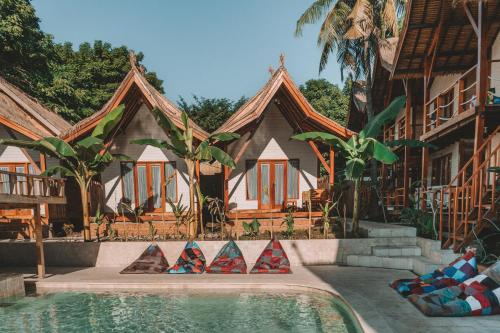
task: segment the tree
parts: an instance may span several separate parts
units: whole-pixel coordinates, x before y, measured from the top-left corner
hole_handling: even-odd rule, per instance
[[[52,36],[46,34],[40,29],[39,21],[34,9],[28,0],[2,0],[0,3],[0,74],[6,79],[30,94],[36,97],[40,97],[39,92],[40,87],[48,84],[51,80],[49,65],[49,58],[52,54],[53,48]]]
[[[123,105],[114,109],[103,118],[97,125],[90,136],[74,143],[68,143],[63,140],[56,137],[47,137],[37,141],[28,141],[8,139],[0,139],[0,145],[7,145],[25,148],[34,149],[43,153],[59,159],[61,164],[50,167],[42,174],[48,176],[59,173],[63,176],[67,176],[74,177],[80,188],[83,215],[84,239],[87,241],[91,241],[89,212],[88,205],[88,192],[92,179],[101,172],[119,156],[113,155],[107,151],[104,141],[113,131],[117,125],[121,120],[124,110]]]
[[[182,96],[178,102],[179,108],[187,113],[190,118],[205,130],[210,133],[215,131],[218,128],[236,111],[245,103],[247,99],[243,97],[236,101],[232,101],[226,98],[206,98],[193,95],[194,102],[190,104]]]
[[[50,67],[52,74],[52,84],[43,88],[43,93],[45,104],[71,122],[76,122],[91,115],[102,107],[111,97],[131,67],[129,56],[130,51],[126,46],[112,47],[110,43],[95,41],[93,45],[89,43],[82,43],[77,51],[73,51],[73,46],[70,42],[54,45],[55,56],[51,58]],[[163,93],[162,81],[157,78],[155,72],[146,72],[144,77],[157,89]],[[140,51],[136,56],[138,64],[145,57]]]
[[[324,79],[312,79],[305,82],[305,84],[299,87],[301,91],[306,98],[317,111],[331,119],[345,126],[349,103],[349,95],[344,94],[342,90],[337,86]]]
[[[231,157],[221,149],[214,145],[217,142],[224,142],[231,141],[240,137],[240,135],[235,133],[219,133],[210,135],[207,139],[197,144],[190,125],[190,120],[186,112],[182,112],[181,118],[184,126],[183,130],[178,128],[161,110],[154,108],[153,113],[157,122],[166,132],[170,142],[164,140],[149,138],[134,140],[130,143],[142,145],[148,145],[162,149],[167,149],[171,151],[178,157],[183,159],[187,167],[189,183],[189,191],[190,211],[193,221],[188,221],[188,234],[191,238],[197,235],[197,231],[198,225],[195,204],[195,196],[198,196],[198,202],[202,202],[203,198],[200,188],[195,176],[195,169],[197,164],[204,161],[211,161],[215,159],[222,164],[231,168],[235,169],[235,163]],[[201,229],[204,226],[200,225]]]
[[[387,108],[369,121],[366,125],[359,133],[352,136],[347,142],[336,136],[329,133],[321,132],[307,132],[295,135],[291,138],[302,141],[319,141],[336,148],[346,160],[346,164],[345,175],[346,179],[354,182],[354,198],[352,231],[356,236],[359,232],[359,193],[361,181],[365,171],[366,166],[371,160],[375,160],[385,164],[392,164],[397,161],[398,157],[392,152],[391,147],[397,145],[397,143],[390,146],[379,141],[377,139],[386,123],[395,120],[400,110],[404,107],[406,100],[406,96],[400,96],[393,101]],[[407,145],[417,146],[421,141],[409,140],[399,142],[399,145]]]

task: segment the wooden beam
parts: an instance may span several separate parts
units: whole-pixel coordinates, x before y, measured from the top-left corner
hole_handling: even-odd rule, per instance
[[[41,220],[40,211],[40,206],[35,204],[33,211],[34,210],[35,235],[36,246],[37,266],[37,270],[38,278],[43,279],[45,276],[45,263],[43,243],[43,237]]]
[[[466,1],[462,1],[463,4],[465,12],[473,29],[478,37],[480,36],[478,25],[474,19],[474,18],[468,6],[468,2]],[[481,1],[479,1],[478,5],[480,5]]]
[[[426,209],[426,203],[427,197],[425,193],[423,193],[427,188],[428,169],[429,157],[429,148],[425,147],[422,149],[421,180],[421,187],[422,191],[421,196],[421,203],[420,201],[421,208],[424,212]],[[424,98],[422,110],[423,110],[423,134],[427,133],[427,104],[430,98],[430,88],[428,84],[429,79],[430,67],[429,57],[425,57],[424,62],[424,77],[423,81],[424,85]]]
[[[333,188],[334,182],[334,171],[335,155],[334,150],[332,146],[330,146],[329,155],[330,168],[329,169],[329,176],[330,192]]]
[[[327,171],[329,174],[330,172],[330,167],[326,161],[325,160],[315,143],[312,141],[308,141],[308,142],[318,159],[319,159],[321,163]]]
[[[406,146],[404,148],[403,183],[403,206],[408,208],[409,202],[409,190],[410,184],[409,167],[411,155],[410,147]],[[412,113],[411,115],[412,107],[412,92],[411,81],[408,81],[407,86],[407,98],[405,110],[405,139],[411,139],[412,137],[411,128],[412,130]]]

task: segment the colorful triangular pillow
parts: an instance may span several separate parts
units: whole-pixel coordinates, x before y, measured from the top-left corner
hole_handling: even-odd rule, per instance
[[[210,266],[206,268],[207,273],[239,274],[246,274],[247,270],[247,266],[244,258],[239,248],[236,243],[232,240],[231,240],[225,244],[215,257]]]
[[[389,285],[405,297],[415,294],[425,294],[437,290],[452,286],[456,286],[464,281],[477,275],[477,263],[474,251],[467,251],[463,256],[455,260],[445,267],[424,275],[415,279],[408,279],[396,280]]]
[[[162,273],[166,271],[169,265],[167,260],[159,246],[155,244],[151,244],[134,262],[120,272],[120,274],[149,274]]]
[[[189,241],[182,252],[175,265],[174,265],[167,270],[167,273],[172,274],[200,274],[204,272],[206,263],[205,257],[196,242]]]
[[[290,264],[289,260],[280,242],[276,239],[272,239],[268,244],[257,260],[256,264],[255,264],[250,273],[253,274],[284,274],[291,273]]]

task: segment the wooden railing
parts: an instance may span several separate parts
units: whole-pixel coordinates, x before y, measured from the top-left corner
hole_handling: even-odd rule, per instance
[[[395,128],[396,128],[395,124],[391,124],[393,125],[387,127],[384,132],[384,141],[387,142],[395,140]]]
[[[461,75],[458,79],[434,98],[425,104],[425,115],[426,119],[424,129],[424,133],[429,131],[445,123],[452,118],[474,106],[476,98],[475,94],[476,86],[476,66],[474,66]]]
[[[489,168],[500,165],[500,144],[493,143],[493,139],[500,131],[500,125],[494,131],[465,165],[460,170],[447,186],[443,187],[440,191],[441,202],[439,206],[439,237],[442,241],[444,249],[452,246],[457,251],[470,240],[473,231],[478,232],[484,227],[484,217],[495,212],[495,204],[498,198],[496,185],[499,177],[499,173],[491,172]]]
[[[391,191],[387,191],[384,198],[386,207],[390,207],[394,209],[399,209],[403,208],[404,204],[404,188],[397,188]]]
[[[37,175],[11,172],[0,170],[0,203],[7,204],[38,204],[42,203],[59,204],[66,202],[65,193],[65,181],[61,178],[49,177]]]

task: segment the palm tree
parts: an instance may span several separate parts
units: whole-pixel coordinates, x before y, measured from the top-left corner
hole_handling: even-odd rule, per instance
[[[345,175],[346,179],[354,182],[354,198],[352,231],[356,236],[359,231],[359,195],[360,185],[366,166],[371,160],[375,160],[385,164],[392,164],[397,161],[398,157],[392,151],[390,147],[401,145],[422,146],[424,143],[414,140],[402,140],[389,143],[383,143],[377,140],[385,123],[392,121],[396,118],[402,107],[404,107],[406,100],[406,96],[400,96],[393,101],[386,109],[370,120],[362,130],[357,135],[353,135],[347,142],[338,137],[329,133],[319,132],[307,132],[299,134],[293,136],[292,139],[303,141],[319,141],[336,148],[346,160],[346,164]]]
[[[195,170],[196,164],[200,162],[216,160],[222,164],[231,168],[235,168],[235,163],[229,155],[213,144],[219,140],[219,142],[231,141],[240,137],[240,135],[235,133],[224,133],[212,134],[205,140],[196,145],[187,113],[183,112],[181,116],[184,127],[184,129],[179,129],[160,109],[154,108],[153,113],[157,122],[166,132],[169,138],[169,142],[162,140],[149,138],[134,140],[130,143],[153,146],[162,149],[167,149],[171,151],[176,155],[184,160],[188,171],[189,185],[190,214],[193,218],[188,221],[188,234],[191,238],[197,235],[198,219],[195,207],[195,196],[198,196],[198,203],[203,202],[203,196],[195,176]]]
[[[88,192],[92,180],[110,164],[117,158],[122,158],[121,155],[109,153],[104,141],[118,124],[121,120],[124,110],[124,106],[120,105],[105,116],[97,125],[90,136],[74,143],[68,143],[61,139],[56,137],[46,137],[37,141],[28,141],[8,139],[0,139],[0,145],[7,145],[25,148],[33,149],[58,159],[61,164],[50,167],[41,174],[44,175],[51,175],[59,173],[63,176],[73,177],[76,181],[80,188],[84,231],[84,240],[91,241],[88,199]]]

